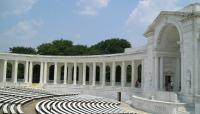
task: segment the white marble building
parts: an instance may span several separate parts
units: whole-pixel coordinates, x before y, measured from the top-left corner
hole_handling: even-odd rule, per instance
[[[134,107],[146,111],[158,114],[185,114],[189,112],[192,113],[200,114],[200,51],[200,3],[196,3],[187,6],[179,11],[162,11],[148,28],[144,34],[148,41],[146,46],[138,48],[126,49],[125,53],[119,54],[84,56],[53,56],[31,55],[0,53],[0,79],[1,85],[23,85],[25,84],[29,86],[34,85],[33,83],[38,83],[41,87],[60,92],[75,92],[85,94],[89,94],[117,99],[117,92],[122,92],[122,101],[127,101]],[[22,78],[18,79],[18,71],[19,65],[25,69]],[[11,77],[7,77],[8,74],[7,69],[8,64],[12,66],[12,72],[10,72]],[[40,67],[39,71],[35,70],[36,67]],[[131,76],[131,79],[126,78]]]

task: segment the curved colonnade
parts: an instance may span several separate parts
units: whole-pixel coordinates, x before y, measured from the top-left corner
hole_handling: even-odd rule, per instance
[[[142,85],[144,68],[143,70],[144,58],[144,50],[136,51],[131,53],[127,53],[106,55],[81,56],[50,56],[32,55],[14,54],[0,53],[0,72],[1,74],[0,81],[5,84],[10,82],[15,84],[22,83],[30,84],[34,83],[45,84],[57,84],[90,85],[100,85],[104,86],[108,85],[113,86],[119,86],[124,87],[126,86],[131,87],[135,87],[140,88]]]

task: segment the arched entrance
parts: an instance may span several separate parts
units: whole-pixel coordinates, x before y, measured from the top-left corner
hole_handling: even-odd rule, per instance
[[[64,64],[61,68],[60,75],[60,82],[63,83],[64,79]]]
[[[38,65],[34,65],[33,70],[32,84],[33,83],[39,83],[40,79],[40,65],[36,64]]]
[[[180,91],[181,89],[181,61],[180,44],[181,40],[179,33],[179,32],[176,26],[172,24],[166,24],[162,29],[157,40],[156,49],[157,49],[158,61],[158,67],[159,67],[157,71],[159,71],[158,74],[158,80],[159,89],[165,91]]]
[[[116,75],[115,79],[116,85],[121,85],[121,66],[119,65],[117,66],[116,67]]]
[[[11,72],[13,72],[13,68],[12,64],[8,62],[7,64],[6,77],[6,81],[8,82],[12,81],[12,77],[13,73]]]
[[[18,65],[18,69],[17,80],[19,82],[23,82],[24,80],[24,76],[25,68],[24,64],[19,63]]]
[[[110,85],[111,79],[111,70],[110,66],[106,66],[106,84],[109,85]]]
[[[89,84],[89,83],[90,79],[89,81],[90,77],[90,70],[89,66],[86,66],[86,83]]]
[[[131,80],[132,66],[130,65],[128,65],[126,69],[126,84],[127,86],[131,86]]]
[[[49,68],[49,83],[53,83],[54,79],[54,65],[51,65]]]
[[[100,67],[98,66],[96,66],[96,81],[95,79],[97,85],[98,84],[100,83]]]

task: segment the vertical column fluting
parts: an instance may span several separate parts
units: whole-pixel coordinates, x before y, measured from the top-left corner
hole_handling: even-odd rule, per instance
[[[47,82],[47,62],[45,62],[44,65],[44,84],[48,83]]]
[[[112,70],[111,83],[112,86],[115,86],[115,81],[116,69],[116,64],[114,60],[112,63]]]
[[[159,88],[159,83],[158,78],[159,80],[158,76],[159,77],[158,71],[159,65],[159,58],[157,57],[155,57],[155,67],[154,71],[155,79],[154,77],[155,83],[154,89],[155,88],[157,90],[159,90],[158,86]]]
[[[121,86],[124,87],[125,85],[125,62],[123,60],[122,62],[121,75]]]
[[[40,65],[40,84],[44,83],[43,82],[44,77],[43,79],[44,76],[43,73],[44,68],[43,70],[43,62],[41,62]]]
[[[64,68],[64,84],[67,84],[67,63],[65,61]]]
[[[17,83],[17,79],[18,69],[18,62],[19,61],[15,60],[14,67],[14,83]]]
[[[33,66],[32,61],[30,61],[29,68],[29,83],[32,83],[32,74]]]
[[[135,64],[133,59],[131,62],[131,87],[134,88],[135,82]]]
[[[174,87],[172,87],[176,90],[174,91],[179,91],[180,87],[179,89],[180,85],[180,79],[181,81],[180,72],[180,59],[181,58],[177,57],[176,66],[176,76],[174,80],[173,79],[174,83]]]
[[[92,81],[92,85],[95,86],[96,76],[96,62],[93,62],[93,70],[92,68],[93,72],[92,78],[93,76]]]
[[[74,65],[74,69],[73,73],[74,71],[73,76],[73,85],[76,85],[77,75],[77,63],[75,61]]]
[[[26,83],[28,83],[28,68],[29,62],[27,60],[25,64],[25,68],[24,81]]]
[[[160,90],[163,90],[163,57],[160,57]]]
[[[5,84],[6,80],[7,70],[7,60],[4,60],[3,73],[3,81]]]
[[[144,63],[144,58],[142,61],[141,73],[142,81],[141,79],[142,83],[141,81],[141,87],[144,88],[144,66],[145,68]]]
[[[57,68],[57,62],[55,62],[54,65],[54,84],[57,84],[57,70],[58,66]]]
[[[83,66],[83,85],[86,85],[86,63],[84,61]]]
[[[105,62],[103,62],[102,75],[102,86],[105,86],[105,74],[106,66]]]

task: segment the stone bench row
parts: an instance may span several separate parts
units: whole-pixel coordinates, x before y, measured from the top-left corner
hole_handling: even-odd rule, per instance
[[[1,88],[0,91],[0,113],[7,114],[23,114],[22,107],[25,104],[32,101],[33,100],[45,98],[48,98],[58,96],[56,95],[50,94],[48,93],[46,94],[42,92],[41,93],[37,90],[38,92],[31,91],[29,92],[30,89],[29,88],[27,92],[24,88],[24,90],[14,90],[11,88]]]
[[[58,114],[64,114],[69,113],[67,114],[76,113],[125,113],[119,106],[119,104],[107,102],[93,101],[70,101],[54,100],[50,99],[52,100],[43,100],[37,103],[36,106],[36,110],[38,114],[45,114],[49,113]]]

